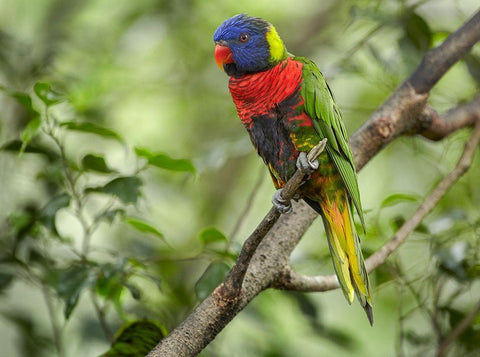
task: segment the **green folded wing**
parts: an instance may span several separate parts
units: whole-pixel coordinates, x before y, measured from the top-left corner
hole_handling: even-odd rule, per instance
[[[302,57],[294,57],[295,60],[303,63],[303,77],[304,81],[302,89],[302,94],[305,101],[304,106],[307,113],[312,119],[315,128],[321,138],[327,138],[328,141],[326,149],[329,156],[331,158],[339,172],[351,199],[357,211],[365,231],[365,226],[356,173],[351,150],[348,144],[348,136],[342,120],[340,112],[338,107],[334,100],[333,95],[318,67],[311,61]]]

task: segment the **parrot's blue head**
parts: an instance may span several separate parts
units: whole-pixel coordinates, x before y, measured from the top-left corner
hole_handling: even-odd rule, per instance
[[[230,76],[238,76],[249,73],[254,73],[266,70],[276,64],[283,60],[287,57],[287,51],[274,26],[268,22],[260,18],[249,16],[245,14],[240,14],[224,21],[217,29],[214,34],[213,38],[215,42],[215,58],[218,65]]]

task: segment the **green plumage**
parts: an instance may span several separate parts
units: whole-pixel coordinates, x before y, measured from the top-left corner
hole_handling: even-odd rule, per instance
[[[314,126],[320,137],[328,140],[326,149],[329,156],[333,161],[340,174],[340,175],[359,216],[364,230],[365,230],[365,225],[357,179],[352,153],[348,143],[348,137],[338,107],[333,98],[333,95],[327,83],[315,64],[308,59],[301,57],[294,57],[295,60],[303,63],[303,77],[304,81],[302,89],[302,95],[305,101],[304,105],[305,110],[312,120]]]

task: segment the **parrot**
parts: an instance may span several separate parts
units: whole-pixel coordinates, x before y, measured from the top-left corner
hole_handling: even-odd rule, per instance
[[[365,224],[353,156],[348,143],[348,136],[332,92],[316,64],[307,58],[294,56],[288,52],[275,27],[264,19],[240,13],[224,21],[214,32],[214,57],[217,64],[229,77],[228,87],[239,117],[257,152],[268,168],[274,185],[277,190],[272,201],[282,214],[291,211],[291,204],[281,199],[281,190],[299,167],[308,170],[308,178],[298,191],[298,195],[322,217],[334,269],[345,298],[350,305],[356,296],[373,326],[373,300],[368,276],[361,249],[359,235],[354,224],[353,213],[355,208],[365,233]],[[315,162],[310,162],[306,155],[311,149],[326,138],[326,147]]]

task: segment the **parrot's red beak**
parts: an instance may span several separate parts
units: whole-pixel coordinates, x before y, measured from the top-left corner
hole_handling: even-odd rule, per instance
[[[217,43],[215,47],[214,54],[215,59],[218,66],[223,70],[223,65],[226,64],[233,63],[233,60],[232,53],[229,47]]]

